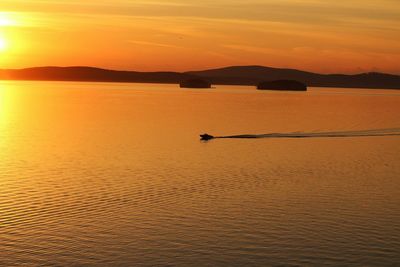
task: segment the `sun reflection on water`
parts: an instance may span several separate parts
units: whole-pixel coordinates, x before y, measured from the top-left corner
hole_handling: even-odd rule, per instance
[[[7,120],[9,112],[8,112],[10,105],[10,91],[6,81],[0,81],[0,128],[1,130],[4,126],[4,124],[9,120]]]

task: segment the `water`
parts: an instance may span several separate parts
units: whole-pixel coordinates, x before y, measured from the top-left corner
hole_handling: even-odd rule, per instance
[[[26,265],[175,266],[214,266],[323,265],[392,266],[400,264],[400,136],[365,136],[304,138],[218,139],[202,143],[197,135],[205,132],[218,136],[247,134],[340,132],[382,129],[398,129],[400,125],[400,91],[387,90],[339,89],[312,88],[309,92],[275,92],[257,91],[249,87],[220,86],[210,90],[185,90],[173,85],[40,82],[0,82],[0,266]]]

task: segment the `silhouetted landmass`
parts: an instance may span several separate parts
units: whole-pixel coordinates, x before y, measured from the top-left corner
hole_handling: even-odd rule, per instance
[[[292,69],[282,69],[259,66],[235,66],[231,67],[201,71],[195,71],[182,73],[174,72],[151,72],[119,71],[88,67],[41,67],[22,69],[6,69],[0,70],[0,79],[7,80],[37,80],[60,81],[82,81],[105,82],[132,82],[155,83],[174,83],[179,84],[183,81],[199,77],[208,81],[212,84],[241,85],[251,85],[255,86],[263,81],[282,80],[295,80],[313,87],[337,87],[360,88],[369,88],[400,89],[400,76],[381,73],[365,73],[353,75],[335,74],[320,74]]]
[[[125,71],[120,71],[89,67],[37,67],[33,68],[29,68],[16,70],[0,70],[0,79],[17,80],[36,80],[59,81],[82,81],[105,82],[128,82],[151,83],[173,83],[177,84],[186,79],[194,78],[193,75],[174,72],[147,72]]]
[[[257,85],[257,89],[262,90],[273,90],[292,91],[307,91],[307,85],[303,83],[297,81],[291,80],[276,80],[274,81],[266,81],[262,82]]]
[[[194,78],[186,80],[185,80],[180,83],[180,87],[183,88],[211,88],[211,83],[210,83],[206,80],[199,78]]]
[[[400,76],[374,72],[351,75],[337,74],[320,74],[292,69],[283,69],[258,66],[235,66],[208,70],[187,72],[187,73],[205,78],[213,84],[247,85],[256,85],[261,82],[267,80],[295,80],[303,83],[310,87],[333,87],[356,88],[367,88],[390,89],[400,89]]]

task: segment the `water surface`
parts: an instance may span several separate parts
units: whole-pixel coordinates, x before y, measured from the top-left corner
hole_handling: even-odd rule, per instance
[[[219,266],[316,265],[393,266],[400,263],[400,136],[371,136],[339,138],[307,138],[223,139],[201,142],[197,135],[205,132],[217,135],[336,132],[400,128],[400,90],[331,89],[312,88],[307,92],[286,92],[258,91],[249,87],[222,86],[209,90],[180,89],[176,85],[39,82],[0,82],[0,266],[29,265]]]

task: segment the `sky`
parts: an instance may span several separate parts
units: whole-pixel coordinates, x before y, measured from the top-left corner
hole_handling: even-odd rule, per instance
[[[199,70],[234,65],[260,65],[285,68],[294,68],[323,73],[354,73],[375,71],[400,74],[400,0],[203,0],[36,0],[0,0],[0,68],[19,68],[37,66],[92,66],[115,69],[150,71],[168,70],[173,71]]]

